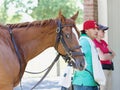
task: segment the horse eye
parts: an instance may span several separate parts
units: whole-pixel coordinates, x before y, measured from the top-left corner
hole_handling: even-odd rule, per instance
[[[66,34],[66,38],[70,38],[70,35],[68,34]]]

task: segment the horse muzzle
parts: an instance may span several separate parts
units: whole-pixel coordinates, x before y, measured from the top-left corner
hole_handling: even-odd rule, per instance
[[[76,59],[73,61],[71,61],[73,68],[74,68],[81,71],[85,69],[86,65],[85,60]]]

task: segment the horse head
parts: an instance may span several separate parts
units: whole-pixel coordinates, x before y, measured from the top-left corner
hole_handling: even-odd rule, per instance
[[[70,63],[72,63],[73,67],[79,70],[83,70],[85,68],[85,64],[84,55],[81,50],[81,46],[80,46],[78,41],[79,37],[79,35],[80,35],[78,30],[77,29],[75,22],[76,18],[77,20],[78,12],[70,18],[68,19],[63,16],[60,10],[59,15],[57,22],[58,27],[56,33],[57,31],[57,36],[56,43],[55,47],[58,52],[64,57],[69,60],[67,61]]]

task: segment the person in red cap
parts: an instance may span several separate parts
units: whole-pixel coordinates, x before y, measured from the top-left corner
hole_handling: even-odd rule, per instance
[[[98,29],[96,22],[93,20],[89,20],[85,22],[84,22],[83,26],[83,30],[81,31],[81,35],[80,37],[79,42],[82,47],[83,48],[81,48],[85,56],[84,57],[86,61],[87,65],[86,63],[86,70],[81,71],[77,71],[77,69],[74,73],[72,82],[74,90],[98,90],[98,86],[95,80],[94,79],[92,74],[93,74],[92,59],[93,54],[91,50],[91,45],[90,43],[93,43],[94,45],[93,41],[97,36],[98,31],[97,27]],[[97,57],[98,60],[98,55],[99,54],[95,54],[93,55]],[[95,50],[95,45],[92,46]],[[89,71],[86,71],[87,70]]]
[[[106,42],[107,41],[103,40],[105,33],[106,30],[108,30],[108,27],[106,26],[104,26],[100,24],[98,24],[98,34],[96,39],[94,39],[94,42],[97,48],[97,49],[99,56],[102,66],[102,67],[104,71],[104,73],[106,77],[106,85],[104,86],[99,87],[102,89],[100,90],[111,90],[111,85],[112,87],[111,82],[112,82],[111,79],[111,74],[113,69],[114,69],[112,61],[113,57],[114,59],[115,54],[111,48],[110,50],[110,48]]]

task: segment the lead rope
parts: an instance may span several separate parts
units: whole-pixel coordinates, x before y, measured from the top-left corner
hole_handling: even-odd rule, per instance
[[[61,54],[58,53],[58,54],[52,63],[49,67],[45,74],[44,75],[39,81],[39,82],[36,83],[35,86],[34,86],[30,89],[32,90],[42,82],[43,80],[48,74],[54,65],[58,60]]]
[[[22,73],[22,60],[21,55],[16,44],[13,33],[12,34],[12,29],[10,28],[8,28],[8,30],[10,34],[13,45],[16,53],[18,57],[18,59],[20,66],[20,73],[19,71],[20,75],[19,77],[20,81],[20,86],[21,90],[23,90],[21,82],[22,75],[21,71]]]
[[[93,77],[94,80],[94,77],[92,73],[87,69],[84,70],[90,73],[89,74]],[[95,81],[98,87],[98,90],[100,90],[100,84],[99,84]]]

